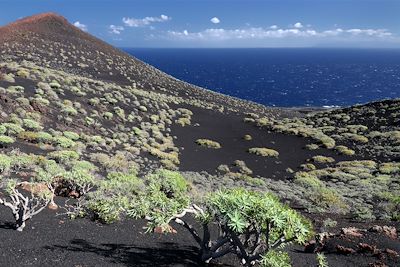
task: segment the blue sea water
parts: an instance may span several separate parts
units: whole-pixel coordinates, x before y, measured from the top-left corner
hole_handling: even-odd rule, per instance
[[[305,48],[293,49],[289,48],[253,49],[158,49],[132,48],[123,50],[177,78],[202,87],[229,95],[271,106],[291,107],[296,106],[344,106],[388,98],[400,98],[400,49],[327,49]]]

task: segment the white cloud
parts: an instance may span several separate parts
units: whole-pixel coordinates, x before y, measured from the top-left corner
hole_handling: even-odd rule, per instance
[[[354,35],[362,35],[374,36],[383,37],[390,36],[394,35],[390,32],[384,29],[351,29],[347,30],[347,33],[350,33]]]
[[[303,28],[303,27],[302,23],[298,22],[294,24],[294,27],[299,29],[302,28]]]
[[[147,17],[140,19],[132,18],[128,18],[124,17],[122,20],[125,25],[125,26],[132,27],[143,27],[149,25],[153,23],[160,22],[165,22],[171,20],[172,18],[166,15],[161,15],[158,17]]]
[[[82,30],[82,31],[86,31],[84,32],[88,31],[88,29],[87,25],[83,24],[78,21],[77,21],[73,23],[74,26]]]
[[[220,23],[220,19],[216,17],[214,17],[210,19],[211,22],[215,24],[219,24]]]
[[[270,30],[271,29],[275,30],[279,28],[278,27],[277,25],[274,25],[270,26]]]
[[[166,37],[170,39],[215,41],[232,40],[245,40],[258,39],[260,40],[290,38],[318,38],[337,37],[341,37],[344,39],[352,38],[377,39],[394,36],[392,33],[385,29],[344,29],[338,28],[330,30],[319,31],[309,28],[297,28],[281,29],[272,26],[268,28],[255,27],[236,29],[211,28],[198,32],[188,32],[187,30],[181,31],[168,31]]]
[[[110,25],[109,27],[109,31],[110,33],[119,35],[123,30],[124,32],[124,27],[122,26]]]

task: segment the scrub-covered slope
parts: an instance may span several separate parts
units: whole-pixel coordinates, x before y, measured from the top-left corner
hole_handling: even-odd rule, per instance
[[[178,171],[189,182],[191,198],[200,202],[206,194],[221,189],[242,187],[256,191],[272,192],[314,222],[317,232],[326,232],[323,236],[329,239],[318,249],[326,253],[331,266],[358,266],[373,263],[397,266],[400,248],[395,228],[385,227],[370,229],[375,224],[398,227],[400,199],[400,126],[400,104],[398,100],[390,100],[340,109],[310,112],[269,108],[208,91],[180,81],[130,56],[69,24],[63,17],[50,13],[26,18],[0,28],[0,184],[4,190],[0,190],[0,205],[4,195],[10,194],[9,188],[15,188],[26,193],[36,191],[28,182],[50,189],[61,211],[65,208],[64,201],[71,198],[81,199],[90,191],[104,202],[109,201],[98,194],[108,182],[118,184],[120,177],[137,182],[131,191],[129,187],[121,187],[119,191],[137,194],[148,174],[161,168]],[[53,229],[52,235],[35,236],[39,264],[55,264],[48,256],[62,251],[64,256],[55,257],[54,261],[68,261],[70,254],[77,257],[84,252],[83,263],[71,259],[70,264],[96,265],[107,264],[132,265],[145,255],[142,266],[152,261],[145,252],[163,248],[164,253],[154,262],[166,266],[180,263],[197,264],[194,249],[189,236],[179,230],[177,237],[163,237],[157,241],[150,234],[145,236],[142,230],[143,221],[122,221],[119,235],[114,235],[114,226],[98,226],[83,218],[72,222],[63,217],[59,220],[53,217],[54,211],[47,209],[33,220],[35,228]],[[28,227],[29,232],[15,238],[9,216],[4,207],[0,207],[0,231],[7,231],[8,247],[1,247],[5,258],[3,264],[33,264],[30,257],[32,246],[27,244],[21,248],[18,240],[35,235],[35,230]],[[300,247],[288,247],[295,266],[316,266],[315,255],[299,253]],[[102,205],[91,207],[98,213],[93,219],[116,219],[105,211],[117,209],[123,213],[125,202],[114,201],[106,210]],[[128,244],[127,237],[120,233],[126,230],[136,231],[140,237]],[[340,234],[340,228],[357,225],[359,234]],[[60,227],[62,236],[73,233],[70,239],[58,241],[56,232]],[[17,248],[24,250],[20,260],[9,257]],[[91,230],[85,231],[82,227],[98,232],[105,231],[104,238],[90,236]],[[238,265],[237,261],[225,257],[222,262]],[[173,250],[165,248],[171,244],[162,242],[177,242]],[[369,251],[363,242],[378,248]],[[350,261],[342,254],[351,254],[351,264],[345,265]],[[175,249],[180,261],[172,259]],[[118,260],[118,253],[122,253],[122,260]],[[58,208],[51,202],[50,208]]]

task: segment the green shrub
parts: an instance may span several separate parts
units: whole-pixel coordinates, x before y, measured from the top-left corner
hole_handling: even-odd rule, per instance
[[[319,145],[315,144],[308,144],[307,146],[306,144],[306,149],[311,150],[315,150],[319,148]]]
[[[133,127],[132,130],[135,135],[140,136],[142,135],[142,130],[141,130],[137,127]]]
[[[11,73],[7,74],[3,74],[2,73],[1,80],[11,83],[15,83],[14,75]]]
[[[95,106],[99,104],[100,102],[101,101],[97,98],[95,97],[90,99],[89,99],[88,103],[93,106]]]
[[[52,88],[55,89],[59,89],[61,86],[58,82],[54,80],[55,81],[53,81],[48,85]]]
[[[340,153],[344,155],[346,155],[351,156],[355,154],[355,151],[351,149],[348,148],[348,147],[341,145],[340,146],[336,146],[335,149]]]
[[[388,163],[383,163],[379,165],[379,171],[384,174],[391,174],[400,173],[400,163],[398,162],[386,162]]]
[[[251,141],[252,140],[252,136],[248,134],[247,134],[243,136],[243,139],[247,141]]]
[[[357,143],[361,143],[363,144],[368,143],[369,139],[366,137],[361,135],[349,133],[345,133],[341,135],[348,139]]]
[[[123,120],[125,120],[126,117],[124,109],[123,109],[119,107],[115,107],[114,110],[115,114],[120,118]]]
[[[344,168],[365,168],[375,170],[377,167],[377,163],[371,160],[355,160],[351,161],[342,161],[337,163],[336,166]]]
[[[300,166],[303,170],[308,171],[316,170],[316,166],[310,163],[306,163],[308,164],[303,164]]]
[[[66,137],[62,136],[58,136],[53,138],[53,143],[56,145],[61,147],[62,148],[70,148],[75,146],[76,144],[75,142]]]
[[[10,86],[7,88],[7,92],[11,94],[23,94],[25,89],[24,88],[23,86]]]
[[[28,99],[24,97],[20,97],[15,100],[19,103],[17,104],[19,104],[23,107],[28,108],[30,105],[29,99]]]
[[[265,157],[277,157],[279,156],[279,152],[275,150],[268,148],[251,148],[247,151],[250,153]]]
[[[289,256],[287,252],[277,251],[272,250],[262,256],[262,258],[260,262],[260,266],[263,267],[291,267],[291,261]]]
[[[180,173],[168,170],[159,170],[154,173],[148,176],[147,179],[149,182],[150,187],[153,187],[152,190],[163,191],[167,194],[181,194],[187,192],[189,186],[187,182]]]
[[[25,131],[18,134],[18,138],[29,142],[38,142],[38,136],[37,132]]]
[[[53,136],[50,134],[46,132],[38,132],[37,135],[37,139],[39,142],[49,144],[53,142]]]
[[[68,131],[64,131],[63,134],[65,137],[73,141],[77,141],[80,137],[79,134],[78,134],[74,132]]]
[[[113,113],[109,112],[105,112],[103,115],[104,118],[108,120],[112,120],[113,118]]]
[[[0,125],[0,135],[2,135],[6,133],[7,132],[7,128],[3,125]]]
[[[36,121],[29,119],[23,119],[23,127],[28,130],[37,131],[41,130],[42,129],[44,128]]]
[[[329,267],[329,266],[326,256],[325,257],[324,253],[317,253],[317,257],[318,267]]]
[[[0,135],[0,146],[5,147],[15,142],[15,139],[11,137],[3,135]]]
[[[182,126],[183,127],[187,125],[191,125],[191,120],[189,118],[183,117],[178,119],[174,122]]]
[[[9,135],[16,135],[25,130],[19,125],[14,123],[2,123],[4,124],[0,124],[7,129],[6,132]]]
[[[88,161],[77,161],[72,163],[71,169],[66,173],[65,177],[65,181],[68,181],[69,183],[70,190],[77,192],[82,196],[88,193],[94,185],[96,181],[95,182],[94,172],[98,168]]]
[[[209,148],[216,149],[220,149],[221,147],[221,145],[217,142],[212,140],[206,139],[197,139],[196,142],[198,145]]]
[[[98,135],[95,135],[90,137],[90,141],[93,142],[100,144],[104,142],[104,140],[102,136]]]
[[[353,209],[352,214],[353,218],[352,219],[357,221],[360,222],[368,222],[376,220],[376,218],[373,213],[373,212],[370,208],[363,206],[358,206]]]
[[[74,116],[78,115],[78,111],[74,108],[71,106],[65,106],[61,111],[67,115],[70,116]]]
[[[90,117],[86,117],[85,120],[86,125],[90,126],[94,124],[95,124],[95,120],[94,119]]]
[[[90,200],[89,198],[88,207],[94,214],[97,218],[106,223],[111,223],[120,219],[123,214],[128,210],[132,209],[132,206],[138,204],[142,199],[145,188],[143,181],[138,178],[135,172],[125,173],[118,172],[108,173],[106,180],[99,182],[97,190],[89,194]],[[145,210],[141,212],[139,208],[135,209],[138,217],[142,217],[144,211],[147,211],[146,206],[141,207]]]
[[[73,151],[66,150],[62,150],[60,151],[55,151],[48,153],[48,158],[51,159],[52,159],[60,163],[67,163],[71,161],[77,160],[79,159],[79,155],[77,152]]]
[[[295,182],[300,184],[305,187],[307,191],[304,197],[312,201],[315,206],[320,208],[324,211],[329,211],[333,213],[342,213],[348,209],[347,204],[343,200],[341,196],[333,189],[326,186],[323,181],[319,180],[315,174],[307,172],[297,172],[295,175]]]
[[[6,172],[11,168],[13,160],[12,159],[12,158],[4,154],[0,154],[0,173]]]
[[[314,156],[312,157],[312,161],[318,163],[331,163],[335,162],[335,159],[331,157],[329,157],[318,155],[319,156]]]
[[[235,160],[233,164],[239,168],[239,172],[245,175],[252,175],[253,173],[253,171],[248,167],[247,166],[245,162],[240,160]]]

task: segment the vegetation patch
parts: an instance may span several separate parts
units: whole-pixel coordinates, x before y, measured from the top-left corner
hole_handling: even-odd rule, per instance
[[[268,157],[277,157],[279,156],[279,152],[275,150],[269,148],[257,147],[255,148],[250,148],[248,151],[249,153],[259,155],[257,156]]]
[[[206,139],[197,139],[196,142],[198,145],[209,148],[214,149],[220,149],[221,147],[220,143],[217,142],[212,140]]]

